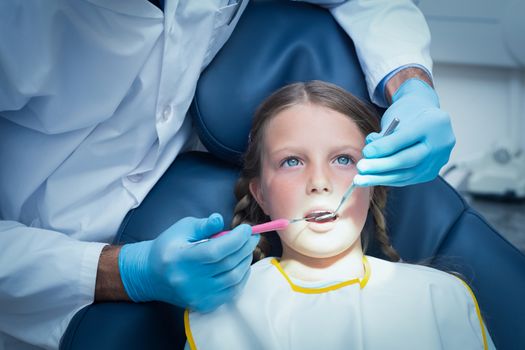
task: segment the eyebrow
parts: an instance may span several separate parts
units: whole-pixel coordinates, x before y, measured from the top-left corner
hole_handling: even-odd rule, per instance
[[[286,146],[281,148],[280,148],[269,153],[270,156],[273,156],[277,154],[286,152],[289,153],[303,153],[305,149],[305,147]],[[352,145],[347,145],[349,144],[341,146],[335,147],[330,149],[330,153],[336,153],[339,151],[341,151],[349,149],[360,154],[362,149],[354,146]]]

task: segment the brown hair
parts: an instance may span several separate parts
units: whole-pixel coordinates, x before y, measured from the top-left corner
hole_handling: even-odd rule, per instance
[[[260,176],[261,170],[262,144],[265,127],[270,119],[282,111],[292,106],[304,103],[310,103],[328,108],[343,114],[351,118],[364,136],[372,132],[379,131],[379,116],[374,108],[336,85],[320,81],[311,81],[291,84],[281,88],[268,97],[258,108],[255,113],[250,134],[248,146],[243,159],[243,167],[235,188],[235,195],[238,201],[235,207],[232,222],[232,227],[245,223],[253,225],[268,221],[269,217],[265,214],[251,194],[249,188],[250,181]],[[383,212],[386,202],[386,188],[381,186],[375,186],[373,192],[369,211],[375,223],[375,237],[379,243],[382,251],[387,257],[394,261],[398,261],[400,257],[391,245],[386,230],[386,224]],[[266,257],[270,253],[271,245],[267,237],[263,234],[254,253],[254,262]],[[370,234],[369,230],[364,229],[361,235],[361,241],[365,252],[370,240]]]

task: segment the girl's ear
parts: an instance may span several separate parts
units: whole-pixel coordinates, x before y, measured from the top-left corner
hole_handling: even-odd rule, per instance
[[[260,182],[258,178],[254,178],[256,179],[252,179],[249,183],[249,188],[250,192],[257,203],[266,215],[268,215],[267,210],[266,212],[266,207],[265,203],[264,198],[260,184]]]

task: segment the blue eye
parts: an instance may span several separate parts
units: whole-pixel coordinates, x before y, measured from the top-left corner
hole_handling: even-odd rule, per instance
[[[354,161],[348,156],[344,155],[341,155],[337,157],[335,161],[338,163],[336,164],[344,165],[348,165],[352,163],[353,165]]]
[[[290,158],[286,158],[283,162],[282,160],[281,166],[288,167],[294,167],[300,165],[300,161],[296,158],[294,157],[288,157]]]

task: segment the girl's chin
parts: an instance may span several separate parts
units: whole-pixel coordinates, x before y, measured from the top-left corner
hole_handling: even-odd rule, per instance
[[[328,259],[336,257],[342,257],[346,253],[350,253],[356,249],[360,249],[360,246],[353,243],[351,244],[345,244],[344,246],[331,244],[313,244],[305,245],[301,247],[297,247],[296,252],[305,257],[310,259]]]

